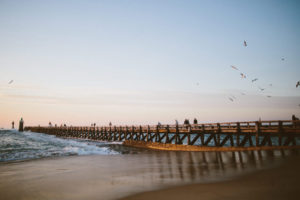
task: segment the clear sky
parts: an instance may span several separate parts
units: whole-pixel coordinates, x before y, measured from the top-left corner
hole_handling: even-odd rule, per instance
[[[187,117],[191,120],[195,117],[201,122],[213,122],[255,120],[290,119],[292,114],[300,115],[300,87],[295,87],[300,78],[300,2],[288,0],[275,1],[257,0],[214,1],[168,0],[141,0],[54,1],[29,1],[0,0],[0,127],[10,127],[11,120],[17,121],[23,116],[26,125],[46,125],[50,121],[54,124],[90,125],[94,121],[97,125],[114,124],[141,124],[174,123],[175,119],[181,122]],[[241,78],[240,73],[245,73],[246,79]],[[248,47],[242,45],[245,39]],[[234,71],[231,64],[239,69]],[[255,78],[259,79],[252,83]]]

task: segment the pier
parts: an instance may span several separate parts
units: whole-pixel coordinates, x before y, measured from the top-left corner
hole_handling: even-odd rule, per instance
[[[59,137],[74,138],[79,138],[104,141],[114,141],[123,142],[124,145],[164,150],[193,151],[231,151],[254,150],[282,149],[295,148],[300,148],[300,120],[283,120],[281,121],[254,121],[240,122],[212,123],[183,125],[127,126],[112,126],[90,127],[25,127],[25,131],[29,131],[54,135]]]

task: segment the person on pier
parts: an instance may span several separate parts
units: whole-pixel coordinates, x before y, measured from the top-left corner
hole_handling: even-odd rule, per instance
[[[14,129],[14,121],[12,121],[12,129]]]
[[[23,128],[24,124],[23,118],[22,117],[19,123],[19,132],[23,132]]]
[[[194,118],[194,122],[193,120],[194,124],[198,124],[198,122],[196,118]]]

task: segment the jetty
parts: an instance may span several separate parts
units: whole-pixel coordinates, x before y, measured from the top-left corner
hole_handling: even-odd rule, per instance
[[[24,128],[25,131],[29,131],[48,134],[68,138],[79,138],[104,141],[114,141],[123,142],[124,145],[162,150],[189,151],[232,151],[282,149],[300,148],[300,120],[282,120],[278,121],[255,121],[237,122],[215,123],[171,125],[123,126],[117,126],[81,127],[65,126],[57,127],[47,126],[49,127],[35,126],[29,126]]]

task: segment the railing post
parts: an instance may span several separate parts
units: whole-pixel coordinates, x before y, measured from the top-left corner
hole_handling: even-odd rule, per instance
[[[167,125],[166,130],[166,138],[165,143],[169,143],[169,131],[170,133],[169,129],[169,125]]]
[[[188,130],[187,137],[187,145],[190,145],[191,141],[190,140],[191,129],[191,125]]]
[[[283,129],[282,125],[282,121],[278,121],[278,141],[279,139],[278,144],[280,147],[282,144],[282,135],[284,130]]]
[[[150,128],[149,124],[147,127],[147,131],[146,138],[147,136],[146,141],[147,143],[149,140]]]
[[[237,146],[240,146],[240,132],[241,134],[240,124],[241,123],[237,122],[236,133],[237,131]]]
[[[156,129],[155,142],[158,142],[159,132],[159,127],[160,126],[156,125]]]
[[[176,125],[176,129],[175,138],[175,144],[178,144],[179,131],[179,127],[180,126]]]
[[[256,145],[257,147],[260,146],[259,141],[259,136],[261,132],[260,126],[261,128],[261,122],[257,121],[255,123],[256,140]]]
[[[220,146],[220,140],[221,132],[221,128],[220,123],[217,123],[217,142],[216,146]]]

